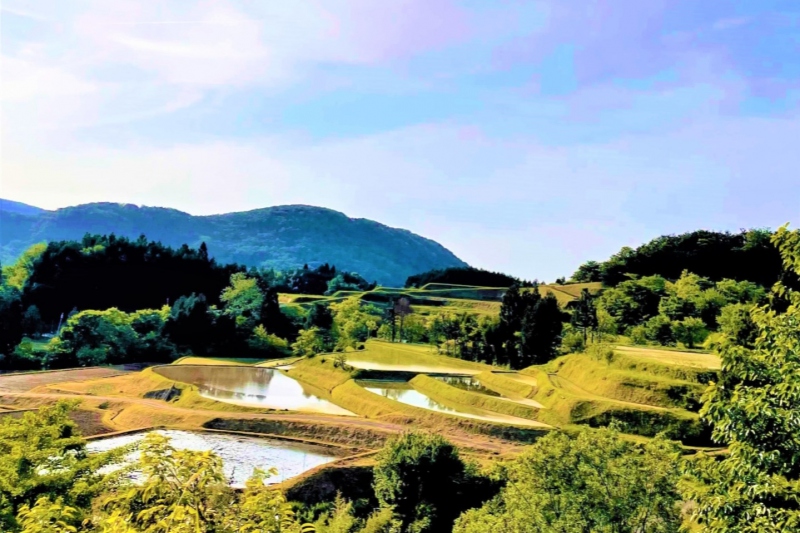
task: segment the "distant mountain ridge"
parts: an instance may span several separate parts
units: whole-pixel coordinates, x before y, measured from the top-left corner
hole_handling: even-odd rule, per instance
[[[33,215],[41,213],[45,211],[44,209],[19,202],[4,199],[0,199],[0,212],[8,212],[26,215]]]
[[[277,206],[249,211],[207,216],[194,216],[175,209],[112,203],[91,203],[49,211],[12,201],[0,200],[0,260],[7,263],[35,242],[80,239],[85,233],[110,234],[135,238],[142,234],[153,240],[175,247],[185,244],[195,248],[205,241],[210,253],[219,263],[231,262],[279,270],[326,263],[334,264],[341,270],[358,272],[367,279],[386,285],[402,286],[408,276],[433,269],[466,266],[464,262],[440,244],[403,229],[394,228],[366,219],[351,218],[331,209],[302,205]]]

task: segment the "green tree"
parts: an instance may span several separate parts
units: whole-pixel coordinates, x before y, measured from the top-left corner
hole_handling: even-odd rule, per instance
[[[292,345],[292,351],[295,355],[302,356],[312,356],[323,352],[327,349],[324,338],[318,328],[312,327],[311,329],[301,330],[296,341]]]
[[[668,316],[662,315],[658,315],[649,319],[644,325],[644,333],[645,337],[648,341],[655,342],[664,346],[674,346],[676,341],[675,334],[673,330],[673,324]]]
[[[737,532],[783,532],[800,530],[800,443],[798,437],[798,415],[800,408],[800,293],[779,283],[773,290],[774,297],[789,302],[784,311],[758,306],[751,311],[757,333],[753,349],[740,344],[735,337],[724,343],[721,350],[722,366],[719,381],[709,386],[701,414],[712,426],[714,440],[727,447],[728,453],[717,458],[702,454],[687,463],[687,478],[683,485],[684,497],[695,502],[694,518],[708,533]],[[782,227],[775,233],[773,241],[780,251],[787,271],[794,274],[800,273],[800,233]]]
[[[25,413],[21,418],[0,417],[0,531],[15,532],[22,527],[16,516],[22,510],[22,520],[30,523],[43,525],[50,521],[46,513],[45,504],[58,502],[75,510],[72,521],[65,513],[64,518],[73,525],[77,525],[87,514],[87,510],[93,498],[100,494],[116,476],[112,474],[102,475],[101,468],[116,461],[120,454],[88,454],[85,442],[69,415],[75,404],[61,402],[56,405]],[[37,501],[44,498],[37,510]]]
[[[44,332],[44,326],[41,315],[37,306],[31,304],[25,311],[22,321],[22,328],[24,333],[28,335],[38,335]]]
[[[703,342],[708,334],[705,323],[701,319],[693,317],[689,317],[679,321],[672,322],[672,329],[675,339],[682,343],[688,348],[692,349],[695,345]]]
[[[230,285],[223,290],[220,298],[224,305],[224,312],[235,319],[236,325],[244,330],[251,331],[261,319],[261,312],[264,301],[264,295],[258,285],[256,278],[250,277],[243,273],[233,273],[230,279]]]
[[[543,364],[554,358],[558,353],[558,347],[561,341],[561,335],[563,328],[563,316],[556,298],[551,292],[545,296],[539,298],[526,309],[520,329],[517,358],[511,360],[512,368],[522,368],[535,364]],[[534,289],[534,293],[538,296],[538,289]]]
[[[754,322],[751,316],[752,305],[737,303],[723,307],[720,315],[718,319],[720,333],[724,335],[727,340],[737,345],[752,348],[757,336],[758,331]]]
[[[580,296],[574,305],[571,317],[571,324],[581,332],[582,332],[584,344],[586,344],[588,337],[588,332],[596,330],[597,326],[597,312],[593,296],[585,287],[581,292]]]
[[[490,532],[521,533],[558,532],[567,533],[601,532],[614,533],[656,533],[677,532],[680,524],[679,494],[677,490],[679,450],[660,437],[639,445],[621,438],[614,429],[582,429],[574,436],[555,430],[539,440],[503,470],[506,485],[499,495],[482,508],[465,512],[456,522],[453,533],[483,533]]]
[[[255,352],[258,356],[268,358],[278,358],[290,355],[291,351],[287,341],[273,334],[268,333],[266,329],[263,325],[259,324],[254,329],[248,343],[251,350]]]
[[[358,343],[366,341],[378,329],[382,313],[380,309],[370,304],[363,304],[359,296],[352,296],[338,303],[332,303],[330,307],[333,314],[333,325],[337,348],[355,348]]]
[[[407,433],[387,444],[377,457],[374,469],[374,488],[376,497],[382,506],[392,508],[402,523],[404,530],[417,533],[447,531],[460,511],[466,508],[465,503],[473,499],[466,494],[470,489],[469,470],[460,457],[456,448],[439,435],[420,433]]]

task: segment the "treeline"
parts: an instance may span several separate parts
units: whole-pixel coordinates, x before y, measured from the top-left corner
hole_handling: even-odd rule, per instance
[[[670,281],[659,275],[624,281],[613,287],[604,289],[597,297],[584,292],[573,308],[572,328],[576,333],[564,340],[577,349],[588,333],[600,335],[626,335],[636,344],[657,344],[665,346],[675,346],[679,343],[690,349],[705,343],[706,348],[718,348],[721,333],[734,336],[746,344],[754,340],[755,326],[750,318],[749,310],[755,305],[764,305],[767,301],[767,291],[754,282],[725,279],[715,282],[685,270],[676,281]]]
[[[465,285],[484,287],[499,287],[504,288],[516,285],[527,287],[531,287],[534,283],[526,281],[504,274],[471,267],[454,267],[445,269],[437,269],[410,276],[406,279],[405,287],[411,287],[420,288],[430,283]]]
[[[177,250],[141,237],[137,240],[107,236],[86,235],[81,242],[63,241],[32,246],[13,264],[0,269],[0,369],[33,369],[149,361],[166,361],[183,354],[275,356],[287,355],[306,317],[282,313],[277,292],[335,292],[341,290],[368,290],[375,286],[354,273],[337,272],[335,266],[323,265],[315,269],[306,267],[286,272],[254,269],[247,271],[240,265],[219,265],[209,257],[204,243],[196,250],[183,246]],[[58,336],[44,348],[29,341],[19,344],[26,336],[34,338],[58,330]]]
[[[402,297],[383,307],[364,302],[356,295],[341,302],[328,304],[317,303],[310,310],[294,347],[295,355],[311,355],[327,351],[342,351],[348,348],[354,348],[374,335],[385,340],[432,344],[440,352],[457,358],[509,366],[516,369],[547,362],[559,354],[564,324],[571,316],[562,310],[553,294],[542,296],[537,287],[524,288],[514,285],[504,294],[499,317],[481,316],[470,313],[438,313],[428,316],[417,314],[407,298]]]
[[[684,270],[713,281],[726,279],[751,281],[770,288],[782,275],[782,264],[780,254],[770,241],[772,234],[769,230],[753,229],[735,233],[700,230],[679,235],[661,236],[635,249],[624,247],[607,261],[602,262],[590,261],[580,266],[571,278],[577,282],[590,282],[599,281],[608,286],[615,286],[634,277],[643,277],[657,275],[673,280],[679,278]]]

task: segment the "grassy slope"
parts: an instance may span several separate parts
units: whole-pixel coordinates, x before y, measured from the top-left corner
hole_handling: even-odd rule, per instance
[[[365,344],[367,349],[348,353],[348,359],[352,361],[362,361],[385,365],[402,365],[432,367],[440,367],[442,371],[463,371],[467,373],[476,373],[493,370],[490,365],[468,361],[437,354],[432,347],[425,345],[416,345],[388,342],[372,339]]]
[[[537,420],[539,412],[537,408],[507,400],[483,394],[462,390],[425,375],[420,375],[411,380],[413,387],[434,399],[473,407],[501,414],[532,420]]]
[[[524,381],[519,378],[516,373],[499,373],[487,371],[476,376],[482,385],[503,395],[511,397],[532,398],[534,397],[538,389],[535,379],[528,380]]]
[[[521,372],[536,379],[539,386],[534,398],[547,408],[540,411],[540,419],[554,425],[587,424],[594,427],[608,424],[617,419],[625,432],[645,436],[651,436],[664,431],[669,437],[691,445],[710,445],[708,431],[702,424],[697,414],[676,406],[682,405],[696,407],[696,401],[704,387],[697,379],[703,375],[698,369],[678,367],[672,364],[661,364],[646,360],[640,361],[629,355],[614,358],[609,362],[595,360],[585,354],[574,354],[558,358],[547,365],[527,368]]]
[[[577,384],[586,391],[607,398],[626,402],[664,407],[696,408],[706,387],[697,381],[678,380],[668,376],[662,376],[654,373],[615,367],[613,363],[597,361],[584,354],[574,354],[559,359],[555,370],[561,378]]]
[[[169,404],[179,407],[234,412],[261,412],[265,410],[249,408],[212,400],[200,396],[197,387],[183,383],[170,380],[159,375],[150,368],[143,371],[115,377],[89,381],[64,383],[46,386],[33,390],[36,392],[63,391],[86,395],[100,396],[143,397],[146,392],[164,389],[174,386],[182,391],[180,397]]]

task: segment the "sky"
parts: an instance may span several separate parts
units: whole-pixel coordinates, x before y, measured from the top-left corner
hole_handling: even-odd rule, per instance
[[[413,231],[437,241],[474,266],[546,281],[569,275],[585,260],[604,260],[623,246],[637,246],[656,236],[700,229],[732,230],[800,222],[800,2],[761,0],[526,0],[270,0],[3,0],[0,9],[0,197],[49,208],[101,201],[172,207],[194,214],[213,214],[287,204],[319,205]]]

